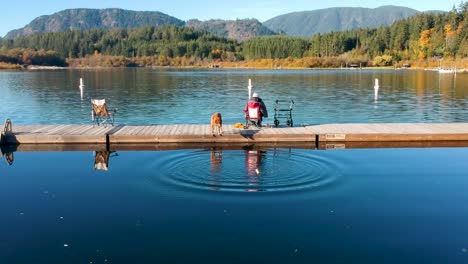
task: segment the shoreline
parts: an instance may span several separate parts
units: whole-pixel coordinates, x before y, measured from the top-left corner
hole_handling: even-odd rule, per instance
[[[267,67],[229,66],[224,66],[215,68],[207,66],[134,66],[130,67],[126,66],[117,67],[107,66],[86,66],[82,67],[66,66],[67,67],[59,66],[49,66],[31,65],[25,66],[23,65],[19,68],[0,68],[0,72],[19,71],[56,70],[82,70],[93,69],[97,70],[101,69],[105,70],[112,69],[127,69],[131,68],[154,69],[206,69],[221,70],[225,69],[230,70],[275,70],[279,71],[284,70],[346,70],[350,71],[369,70],[413,70],[436,71],[442,70],[443,71],[452,70],[452,73],[468,73],[468,68],[461,68],[457,69],[452,68],[422,67],[416,66],[405,68],[399,68],[392,66],[375,66],[356,68],[346,67],[276,67],[278,68]]]
[[[306,67],[285,67],[281,68],[259,67],[221,67],[217,68],[196,66],[164,66],[120,67],[107,67],[103,66],[89,67],[71,67],[49,66],[41,66],[33,65],[25,68],[19,69],[0,69],[0,71],[25,71],[48,70],[72,70],[101,69],[105,70],[112,69],[127,69],[131,68],[152,69],[206,69],[221,70],[225,69],[230,70],[275,70],[279,71],[286,70],[346,70],[350,71],[369,70],[419,70],[430,71],[449,70],[453,70],[453,73],[468,73],[468,68],[455,69],[447,68],[442,68],[442,69],[431,67],[420,67],[398,68],[386,66],[387,67],[371,67],[353,68],[347,67],[349,68],[342,67],[338,68],[334,67],[312,67],[314,68]]]

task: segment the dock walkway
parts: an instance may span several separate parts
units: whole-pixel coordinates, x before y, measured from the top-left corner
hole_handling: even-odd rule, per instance
[[[240,128],[234,128],[233,124],[223,124],[224,135],[220,136],[211,136],[210,125],[202,124],[155,125],[149,126],[137,126],[119,125],[113,126],[71,125],[12,125],[12,132],[2,133],[2,144],[143,144],[172,143],[271,143],[298,142],[391,142],[414,141],[468,141],[468,123],[387,123],[383,124],[330,124],[293,127],[250,127],[246,129]]]

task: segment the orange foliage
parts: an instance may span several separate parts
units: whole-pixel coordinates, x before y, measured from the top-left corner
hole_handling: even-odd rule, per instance
[[[433,33],[434,29],[429,29],[421,32],[420,37],[418,43],[421,48],[427,48],[429,46],[432,33]]]

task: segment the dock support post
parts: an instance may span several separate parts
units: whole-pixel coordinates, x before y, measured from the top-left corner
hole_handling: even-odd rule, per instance
[[[104,134],[106,135],[106,151],[110,151],[110,137],[108,133]]]

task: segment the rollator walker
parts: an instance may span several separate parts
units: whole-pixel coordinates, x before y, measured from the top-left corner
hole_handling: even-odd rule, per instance
[[[286,123],[287,126],[292,127],[293,125],[292,113],[294,102],[293,100],[277,100],[275,101],[274,114],[274,124],[277,128],[280,124],[280,120],[278,119],[285,119]]]

